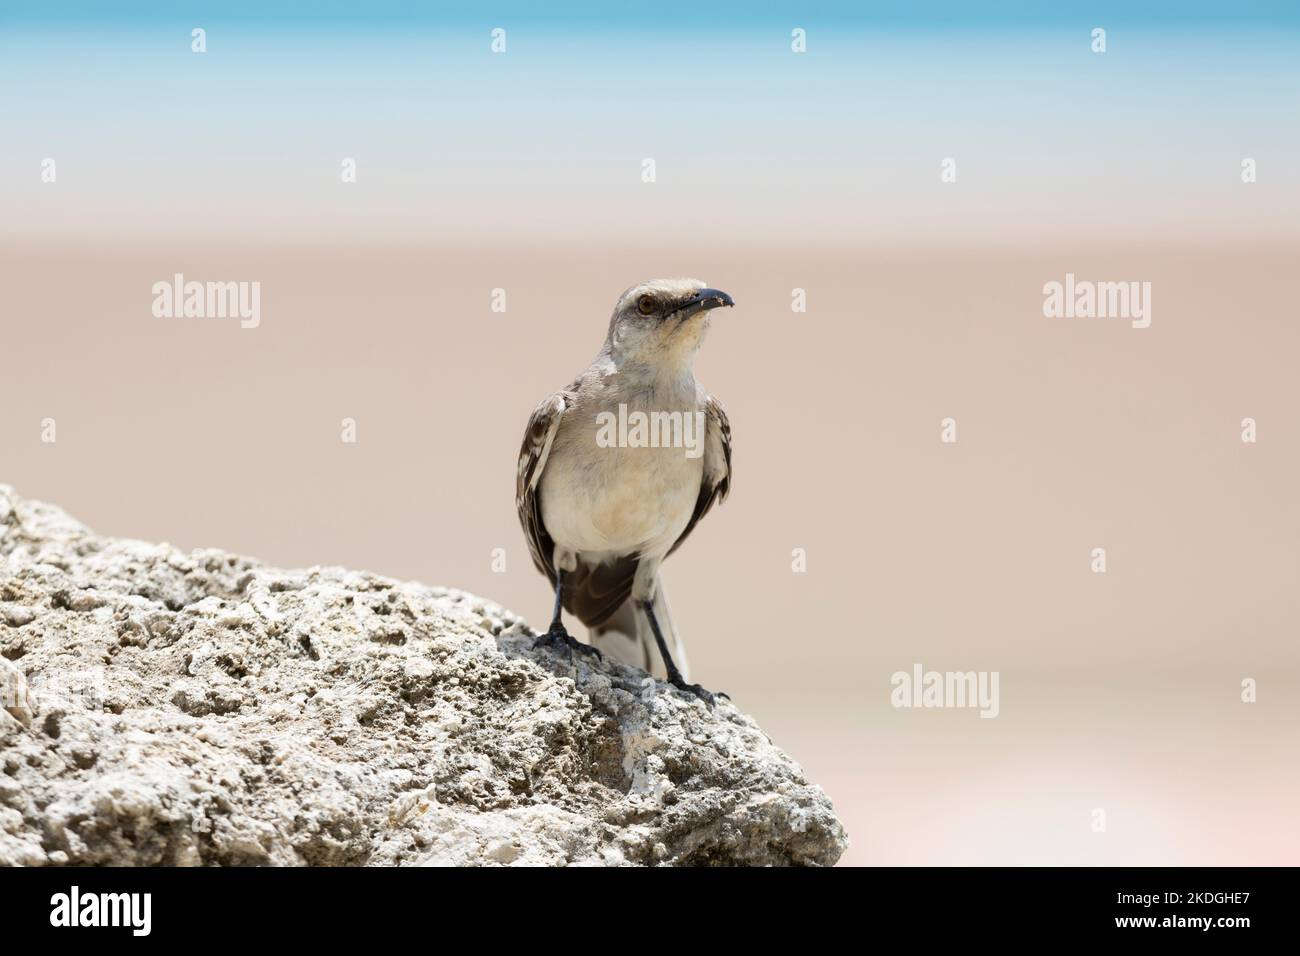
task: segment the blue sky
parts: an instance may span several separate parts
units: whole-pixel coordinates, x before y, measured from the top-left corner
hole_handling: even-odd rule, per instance
[[[1184,0],[1073,2],[1062,0],[972,3],[968,0],[860,2],[774,2],[734,0],[707,3],[667,0],[650,3],[584,2],[537,3],[533,2],[450,3],[409,0],[264,0],[18,0],[6,0],[0,7],[0,21],[37,23],[84,22],[164,22],[202,18],[217,22],[283,22],[288,25],[379,23],[383,21],[446,23],[543,23],[570,28],[601,25],[652,25],[671,29],[680,24],[723,23],[733,25],[785,24],[797,20],[805,23],[938,29],[949,27],[1028,27],[1104,21],[1115,24],[1290,25],[1300,24],[1300,5],[1292,0],[1232,0],[1228,2]]]
[[[223,227],[271,232],[284,226],[465,235],[490,223],[497,232],[601,231],[632,217],[648,227],[685,223],[706,232],[719,220],[744,221],[749,234],[889,236],[940,231],[986,234],[991,222],[1052,233],[1061,219],[1101,234],[1208,230],[1297,231],[1300,207],[1300,31],[1281,24],[1300,4],[1178,4],[1177,28],[1151,12],[1176,5],[1091,4],[993,5],[976,21],[942,14],[973,5],[817,4],[818,19],[804,19],[800,4],[744,4],[744,29],[691,27],[742,5],[685,6],[649,19],[650,6],[572,4],[543,22],[524,4],[500,4],[470,13],[468,5],[41,2],[5,0],[0,35],[0,89],[6,91],[6,148],[0,152],[0,199],[13,202],[0,233],[155,230],[166,235]],[[1260,161],[1259,184],[1245,193],[1235,170],[1247,155]],[[960,188],[937,191],[938,163],[956,157]],[[340,158],[355,157],[361,172],[355,189],[339,191]],[[59,161],[59,188],[51,190],[33,173],[46,156]],[[491,55],[488,31],[497,24],[509,30],[509,55]],[[637,178],[643,157],[655,157],[660,177],[650,193]],[[790,54],[790,24],[807,26],[809,53]],[[1109,31],[1104,56],[1088,49],[1094,23]],[[208,30],[208,53],[190,53],[190,28]],[[400,19],[418,6],[418,23]]]

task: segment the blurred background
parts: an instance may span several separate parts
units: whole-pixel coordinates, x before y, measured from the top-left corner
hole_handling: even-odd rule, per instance
[[[0,479],[107,534],[242,552],[279,566],[335,564],[474,591],[545,624],[552,595],[530,562],[513,501],[517,449],[530,410],[596,354],[616,295],[642,278],[690,274],[733,294],[739,307],[715,318],[696,371],[729,412],[734,435],[733,491],[666,566],[666,583],[697,681],[728,693],[829,792],[853,840],[846,864],[1297,864],[1300,397],[1295,269],[1300,259],[1300,14],[1292,4],[996,3],[976,13],[963,4],[657,4],[631,12],[578,3],[542,15],[527,5],[4,2],[0,15]],[[261,282],[261,324],[153,316],[152,285],[173,277]],[[1065,278],[1151,282],[1151,323],[1043,317],[1043,285]],[[999,672],[1000,713],[891,707],[892,673],[925,670]],[[942,419],[956,420],[957,442],[940,442]],[[1240,440],[1245,417],[1257,420],[1258,442]],[[1107,573],[1090,569],[1096,547],[1107,549]],[[342,419],[356,420],[356,443],[341,441]]]

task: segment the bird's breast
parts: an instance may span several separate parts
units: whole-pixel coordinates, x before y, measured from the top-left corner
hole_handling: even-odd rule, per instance
[[[665,553],[689,524],[703,479],[703,429],[697,439],[691,432],[697,423],[677,425],[675,419],[661,419],[659,432],[639,431],[640,420],[627,412],[620,418],[616,410],[612,419],[596,420],[596,416],[567,416],[554,442],[543,473],[540,490],[543,521],[549,534],[559,545],[580,552]]]

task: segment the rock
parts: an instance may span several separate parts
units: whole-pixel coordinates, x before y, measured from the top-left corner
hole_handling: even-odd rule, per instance
[[[0,657],[0,709],[2,709],[25,726],[30,726],[32,714],[25,675],[6,659]]]
[[[515,614],[473,595],[335,568],[283,571],[213,549],[184,554],[169,546],[98,537],[53,506],[24,500],[0,487],[0,864],[143,865],[394,865],[835,864],[848,842],[826,795],[749,719],[724,700],[714,710],[630,667],[530,648],[534,634]]]

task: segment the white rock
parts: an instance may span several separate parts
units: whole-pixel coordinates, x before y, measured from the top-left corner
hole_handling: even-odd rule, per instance
[[[335,864],[520,865],[833,864],[848,842],[825,794],[745,716],[724,700],[714,709],[631,668],[531,650],[534,633],[511,612],[469,594],[335,568],[283,571],[210,548],[184,555],[169,546],[99,538],[53,506],[26,501],[0,485],[0,769],[0,864],[124,865]],[[76,686],[35,709],[36,688]]]

